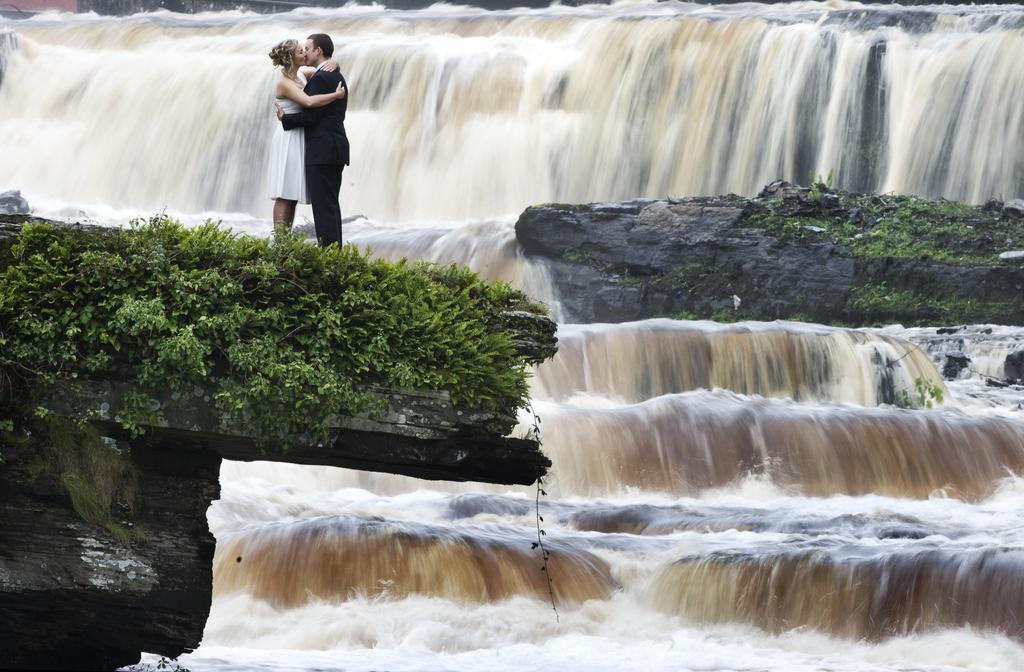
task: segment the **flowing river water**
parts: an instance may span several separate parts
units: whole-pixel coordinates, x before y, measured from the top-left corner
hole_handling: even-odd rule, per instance
[[[557,619],[536,549],[535,489],[419,481],[397,476],[283,464],[225,462],[221,496],[208,513],[217,542],[213,603],[202,646],[180,662],[194,670],[960,670],[1024,670],[1024,396],[984,385],[1024,343],[1024,328],[976,325],[949,335],[932,328],[853,331],[798,323],[721,324],[660,320],[614,325],[572,323],[542,266],[522,257],[511,225],[528,204],[756,191],[771,179],[833,174],[839,186],[982,201],[1024,195],[1024,6],[910,8],[849,3],[711,6],[640,3],[494,12],[443,5],[412,13],[362,6],[265,16],[232,12],[189,16],[161,12],[120,19],[52,14],[0,26],[0,188],[20,188],[40,214],[111,222],[167,210],[192,222],[213,216],[244,232],[269,234],[269,203],[263,195],[274,76],[265,53],[280,39],[328,31],[351,88],[348,126],[354,157],[342,188],[347,238],[383,257],[458,261],[548,301],[560,322],[558,355],[534,371],[532,398],[553,469],[541,500]],[[944,389],[943,402],[926,411],[897,408],[921,380]],[[944,383],[935,366],[951,351],[966,351],[973,363],[959,380]]]

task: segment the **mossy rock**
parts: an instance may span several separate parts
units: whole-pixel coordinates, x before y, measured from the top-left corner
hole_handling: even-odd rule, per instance
[[[0,240],[0,254],[6,261],[0,273],[0,388],[7,388],[7,417],[30,410],[16,408],[18,400],[32,397],[25,390],[66,378],[129,380],[136,390],[120,404],[126,428],[151,424],[161,393],[187,394],[198,385],[213,391],[210,404],[271,442],[284,445],[297,434],[327,436],[329,417],[372,411],[375,397],[364,392],[369,386],[446,391],[457,404],[510,417],[527,402],[527,366],[554,354],[554,325],[542,315],[547,310],[504,283],[485,282],[463,267],[375,260],[353,246],[319,248],[292,236],[268,240],[233,234],[213,222],[191,229],[162,216],[121,229],[63,226],[42,222],[28,223]]]

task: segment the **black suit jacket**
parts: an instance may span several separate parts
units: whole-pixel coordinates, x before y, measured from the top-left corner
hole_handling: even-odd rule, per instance
[[[285,131],[303,126],[306,140],[305,159],[306,165],[333,165],[340,166],[349,165],[350,157],[349,143],[344,126],[348,99],[348,88],[342,75],[338,71],[330,72],[319,70],[311,77],[304,88],[305,93],[309,96],[335,92],[339,83],[345,83],[346,87],[346,96],[327,105],[316,108],[307,108],[300,112],[283,115],[282,123]]]

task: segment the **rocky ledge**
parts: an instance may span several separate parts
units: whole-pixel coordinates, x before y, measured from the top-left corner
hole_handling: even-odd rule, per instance
[[[134,388],[132,381],[114,373],[108,377],[63,377],[13,393],[8,380],[0,375],[0,406],[35,409],[34,414],[71,434],[52,433],[46,439],[13,433],[11,422],[0,412],[0,632],[0,668],[71,669],[112,669],[137,662],[142,651],[174,657],[199,645],[211,603],[214,542],[205,517],[211,501],[218,498],[220,460],[272,460],[370,470],[434,479],[530,484],[551,466],[534,438],[508,438],[517,420],[512,409],[485,411],[454,402],[446,391],[395,389],[373,384],[360,387],[375,400],[371,411],[331,416],[327,440],[296,436],[290,444],[269,446],[251,430],[237,425],[216,410],[213,388],[200,384],[188,392],[154,393],[152,421],[125,428],[122,406]],[[494,328],[505,329],[523,362],[540,362],[555,353],[555,323],[541,315],[513,310],[496,315]],[[0,262],[26,217],[0,215]],[[91,443],[70,438],[83,421]],[[90,234],[109,235],[109,230],[80,228]]]
[[[386,405],[384,413],[336,417],[330,441],[297,444],[283,451],[262,449],[256,438],[226,427],[212,411],[208,391],[199,389],[189,396],[161,399],[163,420],[133,440],[115,420],[123,384],[106,381],[80,381],[56,386],[36,403],[58,415],[88,417],[120,454],[130,459],[139,502],[114,501],[115,521],[131,530],[130,537],[121,539],[81,519],[62,484],[37,474],[37,463],[8,446],[0,446],[0,626],[5,634],[0,653],[0,668],[111,669],[136,662],[142,651],[174,657],[199,645],[210,608],[214,543],[205,515],[211,501],[218,499],[220,459],[267,460],[343,467],[436,479],[530,485],[551,466],[535,440],[505,437],[494,429],[496,419],[510,430],[512,420],[459,408],[442,392],[373,390]]]
[[[130,541],[122,541],[82,519],[69,503],[67,493],[60,483],[42,477],[13,451],[5,449],[0,470],[0,626],[5,631],[0,650],[0,669],[112,669],[137,662],[142,651],[173,657],[198,645],[209,613],[212,591],[212,562],[215,544],[205,516],[211,501],[219,497],[219,455],[198,445],[182,445],[169,452],[167,444],[146,440],[119,447],[129,453],[141,501],[134,506],[130,523],[134,532]]]
[[[511,437],[517,418],[455,405],[447,392],[373,387],[365,390],[377,400],[374,412],[334,416],[329,439],[323,442],[311,438],[286,446],[266,447],[253,432],[237,427],[218,414],[212,402],[213,390],[197,387],[189,394],[166,394],[159,398],[159,422],[141,426],[147,443],[166,445],[169,449],[200,448],[224,458],[241,461],[275,461],[376,471],[433,480],[474,481],[509,485],[529,485],[545,474],[551,463],[534,439]],[[46,395],[32,401],[35,406],[47,409],[59,416],[86,418],[105,435],[132,444],[131,436],[118,421],[121,401],[132,391],[131,385],[116,381],[77,381],[65,381],[48,389]]]
[[[832,190],[822,183],[807,188],[776,181],[754,198],[727,196],[572,205],[545,205],[528,208],[516,223],[516,235],[525,253],[548,264],[565,320],[576,322],[618,322],[661,316],[722,321],[792,319],[848,326],[901,322],[905,324],[1024,323],[1024,254],[1014,254],[1024,248],[1024,202],[990,203],[980,207],[908,196],[851,194]]]

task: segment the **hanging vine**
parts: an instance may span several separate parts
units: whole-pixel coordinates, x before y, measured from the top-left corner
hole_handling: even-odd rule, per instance
[[[538,470],[535,498],[535,517],[537,540],[531,544],[531,549],[540,551],[542,562],[540,569],[544,574],[551,605],[556,618],[556,622],[560,621],[555,598],[549,562],[551,553],[544,543],[544,538],[547,534],[541,525],[544,521],[540,511],[540,499],[542,495],[547,497],[547,492],[543,488],[543,474]],[[528,437],[540,444],[540,418],[536,413],[531,403],[526,407],[533,419],[532,425],[528,433]]]

